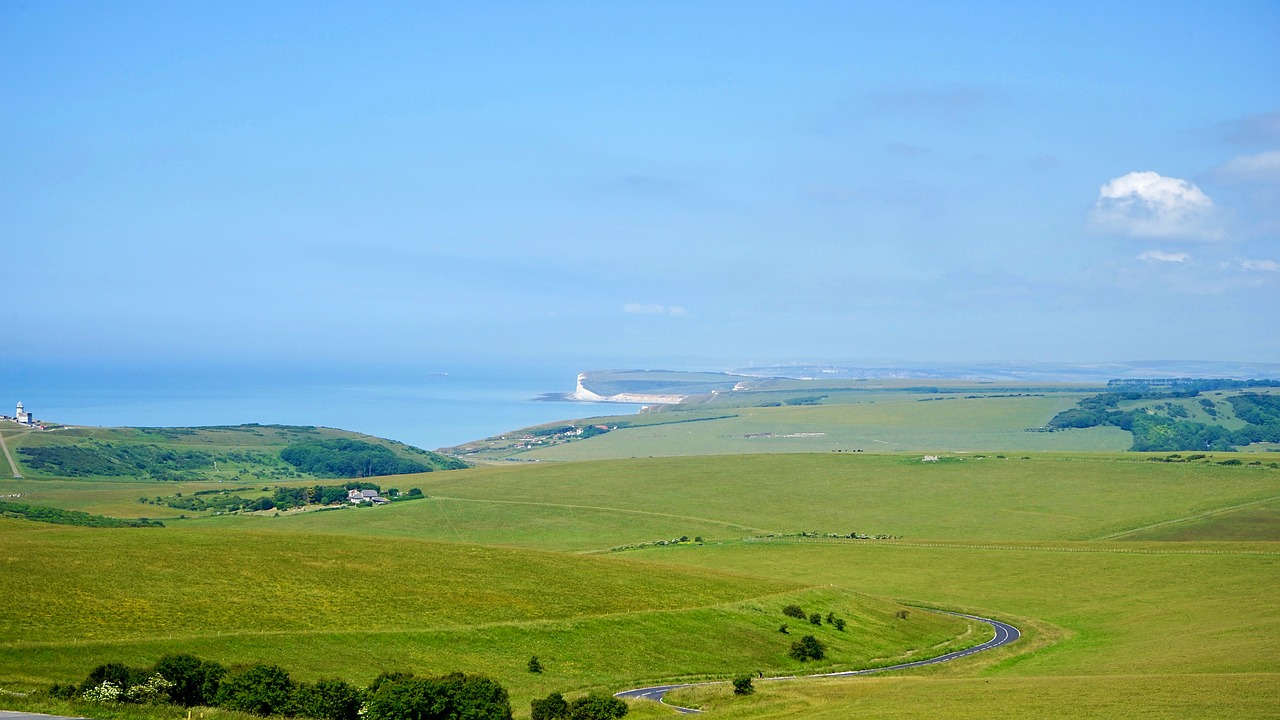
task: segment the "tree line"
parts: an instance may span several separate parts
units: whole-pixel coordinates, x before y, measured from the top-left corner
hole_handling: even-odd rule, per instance
[[[342,438],[337,439],[310,441],[293,444],[281,450],[280,458],[300,471],[320,477],[339,477],[354,478],[400,474],[430,472],[433,468],[419,461],[402,458],[384,445]]]
[[[69,510],[4,501],[0,501],[0,516],[56,524],[92,527],[163,527],[163,523],[143,518],[132,520],[115,518],[78,511]]]
[[[1132,451],[1207,450],[1229,452],[1240,446],[1261,442],[1280,442],[1280,395],[1245,393],[1226,398],[1239,418],[1248,424],[1234,431],[1220,425],[1202,423],[1187,419],[1188,414],[1182,406],[1165,403],[1166,415],[1154,414],[1143,408],[1121,411],[1117,405],[1122,401],[1196,397],[1200,391],[1194,385],[1169,392],[1154,391],[1147,389],[1102,393],[1079,401],[1076,407],[1058,413],[1046,426],[1051,429],[1083,428],[1103,426],[1113,426],[1133,433]]]
[[[383,672],[367,687],[361,688],[339,679],[324,679],[311,683],[294,681],[282,666],[262,663],[228,667],[190,654],[168,654],[146,669],[118,663],[97,665],[81,683],[55,684],[46,691],[52,697],[100,703],[168,704],[186,707],[215,707],[265,716],[304,717],[319,720],[512,720],[512,712],[507,690],[486,676],[455,673],[438,676],[418,676],[410,672]],[[546,698],[532,701],[533,720],[614,720],[628,713],[625,702],[596,692],[568,702],[557,692]]]

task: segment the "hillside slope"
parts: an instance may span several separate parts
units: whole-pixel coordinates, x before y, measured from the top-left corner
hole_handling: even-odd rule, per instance
[[[0,429],[24,477],[182,481],[210,480],[256,482],[262,480],[366,477],[464,468],[465,462],[398,442],[343,430],[321,427],[247,424],[235,426],[150,428],[55,427],[44,431],[12,425]]]

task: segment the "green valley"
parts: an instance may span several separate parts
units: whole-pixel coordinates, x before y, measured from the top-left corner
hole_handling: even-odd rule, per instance
[[[1280,616],[1269,596],[1280,574],[1279,455],[1256,454],[1257,464],[1222,464],[1223,453],[1188,462],[1151,462],[1142,453],[944,453],[926,463],[922,454],[826,453],[702,456],[487,467],[386,478],[399,487],[422,488],[423,499],[364,510],[242,514],[167,520],[162,528],[83,528],[0,520],[5,549],[0,581],[8,601],[0,613],[0,689],[20,693],[81,679],[93,666],[110,661],[145,667],[167,653],[188,652],[223,663],[274,662],[288,667],[301,682],[336,676],[360,685],[387,671],[483,673],[509,689],[517,717],[528,717],[530,702],[556,690],[571,698],[681,680],[724,680],[745,673],[777,676],[869,667],[936,655],[988,639],[986,626],[926,611],[933,606],[1012,621],[1024,632],[1017,644],[948,663],[879,677],[774,682],[758,678],[754,695],[734,696],[726,683],[679,691],[670,700],[733,718],[836,717],[850,712],[885,717],[971,717],[984,688],[1003,698],[995,717],[1026,717],[1052,706],[1061,717],[1101,717],[1123,704],[1133,717],[1268,717],[1274,708]],[[23,479],[31,501],[109,513],[140,487],[216,488],[218,484]],[[827,647],[825,660],[802,662],[787,656],[792,641],[809,632]],[[844,630],[785,617],[781,609],[790,604],[848,623]],[[92,710],[32,696],[4,701],[8,707]],[[667,717],[673,710],[638,699],[629,704],[635,717]],[[541,659],[541,673],[525,669],[531,655]],[[1231,687],[1231,699],[1210,691]]]

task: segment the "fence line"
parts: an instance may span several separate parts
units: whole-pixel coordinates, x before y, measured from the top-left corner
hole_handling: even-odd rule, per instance
[[[744,542],[805,543],[851,545],[873,545],[889,547],[947,548],[962,549],[1098,553],[1136,554],[1145,555],[1237,555],[1280,556],[1280,551],[1250,550],[1162,550],[1139,548],[1068,547],[1058,546],[1033,546],[931,542],[916,542],[861,540],[844,538],[810,538],[796,537],[784,538],[754,537],[744,539]]]

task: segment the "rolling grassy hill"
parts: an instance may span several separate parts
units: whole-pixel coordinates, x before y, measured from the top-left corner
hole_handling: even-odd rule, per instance
[[[917,609],[899,623],[900,603],[973,611],[1015,622],[1027,635],[1013,647],[891,677],[758,684],[755,696],[737,698],[721,685],[686,691],[679,699],[729,718],[892,717],[1275,717],[1280,669],[1280,609],[1273,599],[1280,563],[1280,455],[1255,454],[1256,464],[1222,465],[1224,453],[1189,462],[1151,462],[1136,453],[955,453],[925,464],[918,454],[812,453],[686,457],[492,467],[397,478],[403,487],[422,487],[426,499],[362,511],[222,517],[167,521],[164,529],[87,529],[0,520],[0,590],[9,601],[0,608],[0,688],[21,691],[54,680],[75,680],[100,661],[147,664],[166,651],[187,650],[228,663],[264,659],[284,664],[305,680],[335,675],[362,683],[386,669],[486,672],[512,690],[517,717],[528,717],[528,699],[556,691],[617,690],[678,678],[723,678],[746,671],[789,675],[802,668],[786,654],[780,607],[791,602],[849,618],[850,632],[816,628],[834,649],[830,669],[885,662],[980,640],[975,629]],[[43,501],[112,507],[119,483],[72,482]],[[796,537],[801,532],[891,534],[896,541]],[[636,700],[634,717],[673,717],[670,709]],[[523,665],[535,653],[548,669],[534,676]],[[685,535],[703,541],[655,545]]]
[[[347,477],[355,473],[325,472],[311,466],[293,464],[280,456],[288,448],[319,447],[334,455],[334,448],[346,443],[381,459],[389,468],[417,472],[462,468],[466,463],[402,443],[338,429],[305,426],[249,425],[187,428],[107,428],[59,426],[43,432],[5,423],[0,430],[24,478],[81,478],[85,479],[252,482],[289,479]],[[374,470],[370,475],[389,474]]]
[[[815,612],[838,614],[851,625],[845,633],[828,626],[813,629],[829,645],[829,669],[872,663],[908,652],[935,652],[978,643],[972,622],[921,612],[904,621],[895,616],[901,605],[843,590],[715,571],[678,569],[617,558],[401,539],[390,546],[385,539],[235,529],[204,521],[147,536],[125,530],[114,533],[0,520],[0,537],[7,552],[0,570],[0,590],[8,599],[0,613],[0,685],[76,680],[104,658],[146,665],[165,652],[192,652],[230,664],[267,658],[287,665],[301,677],[343,676],[366,683],[381,671],[409,668],[418,672],[481,671],[498,677],[523,699],[555,689],[625,685],[656,677],[715,676],[757,667],[785,673],[802,667],[787,656],[790,637],[779,633],[782,606],[796,602]],[[538,677],[522,671],[531,653],[540,656],[548,671]]]
[[[1182,451],[1247,449],[1262,452],[1280,447],[1280,390],[1263,381],[1187,381],[1187,385],[1028,383],[950,380],[839,380],[748,379],[732,390],[717,390],[673,404],[655,406],[638,415],[592,417],[528,428],[442,450],[447,454],[477,462],[512,461],[569,461],[691,455],[823,452],[947,452],[1114,451],[1119,450]],[[1251,406],[1250,424],[1235,406]]]

